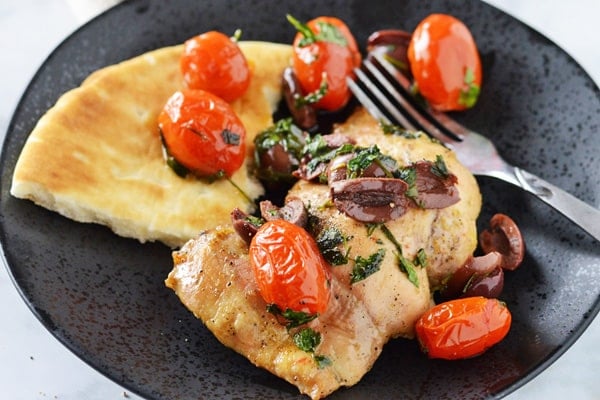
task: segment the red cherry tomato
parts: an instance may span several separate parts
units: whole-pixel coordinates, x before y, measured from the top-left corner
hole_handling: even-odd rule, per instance
[[[283,311],[290,309],[297,312],[304,312],[311,315],[325,312],[330,296],[330,275],[327,263],[323,258],[313,238],[302,228],[285,220],[271,220],[261,226],[253,238],[249,248],[250,261],[258,286],[261,295],[267,304],[276,304]]]
[[[338,30],[340,34],[346,39],[346,45],[350,51],[352,56],[354,67],[360,67],[362,56],[360,52],[356,41],[348,26],[341,20],[339,18],[327,16],[320,16],[308,22],[307,25],[315,32],[321,32],[324,25],[329,25]]]
[[[495,299],[490,299],[482,297],[469,297],[441,303],[428,310],[416,323],[416,334],[422,349],[426,352],[430,358],[455,359],[469,358],[480,354],[503,339],[509,331],[511,323],[511,315],[505,304]]]
[[[251,73],[246,59],[236,42],[222,33],[215,31],[210,31],[187,40],[184,44],[184,51],[180,60],[180,67],[185,81],[189,89],[202,89],[213,93],[230,102],[242,96],[246,91],[250,83]]]
[[[200,90],[187,90],[174,93],[167,102],[158,118],[159,127],[168,153],[179,163],[198,176],[203,177],[215,176],[221,173],[230,176],[242,166],[245,156],[245,140],[246,134],[244,126],[228,103],[214,94]]]
[[[415,80],[419,93],[427,100],[431,107],[440,111],[462,110],[473,106],[477,99],[481,85],[482,73],[480,58],[475,42],[468,28],[459,20],[449,15],[443,14],[432,14],[419,23],[412,36],[408,49],[408,57],[412,74]]]
[[[346,77],[353,76],[353,68],[359,66],[362,58],[355,40],[347,26],[343,21],[333,17],[318,17],[303,25],[288,15],[288,18],[298,30],[293,43],[294,52],[293,57],[293,68],[302,89],[305,94],[319,93],[325,76],[327,87],[324,96],[314,104],[315,108],[331,111],[335,111],[343,107],[352,96],[346,83]]]

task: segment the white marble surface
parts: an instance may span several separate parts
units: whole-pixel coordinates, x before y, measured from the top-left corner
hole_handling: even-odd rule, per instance
[[[32,314],[20,297],[4,267],[0,267],[0,398],[13,400],[48,399],[75,400],[140,399],[98,373],[62,346],[41,324]],[[2,52],[0,74],[2,78],[0,102],[0,134],[3,139],[13,111],[28,82],[50,52],[69,34],[105,4],[116,0],[1,0],[0,5],[0,48]],[[492,4],[524,21],[547,36],[562,47],[577,60],[600,85],[600,35],[598,25],[600,14],[600,0],[487,0]],[[600,381],[597,374],[600,369],[600,318],[596,319],[578,342],[547,370],[507,398],[511,400],[530,399],[548,400],[569,398],[584,400],[600,399]],[[101,3],[96,7],[84,6],[84,2]]]

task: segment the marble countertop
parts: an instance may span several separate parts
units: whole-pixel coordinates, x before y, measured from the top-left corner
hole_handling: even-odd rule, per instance
[[[106,378],[70,352],[49,333],[30,311],[12,283],[6,268],[0,267],[0,339],[0,397],[13,400],[26,399],[94,400],[119,399],[138,399],[140,398]],[[0,137],[3,141],[13,111],[29,80],[53,49],[68,35],[88,19],[115,0],[3,0],[0,4],[0,46],[3,54],[0,72],[2,78],[2,95],[0,99]],[[598,32],[598,17],[600,13],[600,0],[486,0],[491,4],[507,12],[541,32],[568,52],[590,75],[600,86],[600,36]],[[596,377],[600,366],[600,318],[596,318],[582,336],[563,356],[537,377],[506,398],[510,400],[529,399],[548,400],[570,398],[583,400],[600,399],[600,380]]]

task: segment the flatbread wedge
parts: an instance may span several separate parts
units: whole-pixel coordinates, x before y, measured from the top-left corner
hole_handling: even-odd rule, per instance
[[[229,213],[237,207],[250,212],[253,206],[227,179],[211,183],[193,178],[180,178],[165,163],[156,119],[167,99],[184,85],[179,69],[179,58],[184,46],[180,45],[155,50],[94,72],[78,87],[64,94],[39,121],[30,135],[17,162],[10,193],[17,198],[28,199],[39,205],[77,221],[104,224],[119,235],[137,239],[141,242],[160,241],[171,247],[178,247],[203,230],[229,221]],[[291,59],[291,46],[264,42],[239,42],[252,70],[252,82],[246,94],[231,104],[247,129],[247,145],[249,156],[255,135],[272,124],[271,116],[281,97],[281,74]],[[254,199],[263,194],[263,187],[249,173],[246,164],[231,179],[245,194]]]

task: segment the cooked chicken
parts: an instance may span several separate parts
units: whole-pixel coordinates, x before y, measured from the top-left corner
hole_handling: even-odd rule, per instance
[[[427,271],[432,289],[436,287],[466,261],[476,248],[477,244],[476,220],[481,209],[481,195],[475,178],[457,159],[454,153],[425,135],[414,137],[384,135],[378,124],[364,109],[360,109],[344,123],[337,126],[334,133],[338,133],[354,139],[357,145],[366,147],[377,144],[382,153],[390,156],[401,164],[405,165],[424,160],[435,160],[438,154],[442,156],[448,168],[457,178],[457,185],[460,201],[448,207],[436,209],[411,208],[400,218],[387,222],[386,225],[400,243],[405,257],[412,260],[418,249],[423,248],[427,258]],[[376,249],[373,240],[366,241],[364,225],[343,216],[333,207],[322,207],[329,202],[329,187],[322,185],[301,181],[289,192],[289,196],[297,197],[311,207],[309,211],[324,221],[323,225],[333,224],[340,225],[340,230],[355,238],[348,244],[362,256],[372,254]],[[339,272],[336,266],[334,273]]]
[[[366,146],[376,143],[382,151],[402,164],[409,164],[442,156],[448,168],[456,178],[456,187],[460,200],[442,208],[408,207],[404,214],[383,224],[369,225],[349,217],[332,204],[330,187],[323,184],[299,181],[287,196],[301,199],[311,216],[311,230],[317,238],[333,231],[343,238],[332,249],[343,259],[331,266],[331,296],[326,312],[306,325],[321,334],[321,341],[313,354],[300,349],[292,339],[293,329],[289,330],[270,312],[260,294],[249,263],[247,243],[230,227],[220,227],[203,233],[174,254],[174,267],[165,284],[174,290],[181,300],[213,333],[222,343],[247,357],[250,361],[295,385],[313,399],[322,398],[342,386],[354,385],[369,371],[387,341],[396,337],[413,337],[415,322],[432,304],[430,287],[436,286],[470,257],[476,246],[476,220],[481,203],[478,187],[473,177],[456,159],[453,153],[425,137],[410,138],[383,134],[377,123],[365,113],[359,112],[337,128],[337,132],[353,138],[357,145]],[[355,266],[372,259],[376,255],[383,256],[380,264],[368,274],[357,277]],[[316,354],[331,361],[325,365],[317,363]],[[417,261],[424,253],[427,259],[426,268]]]
[[[319,368],[312,355],[297,347],[286,327],[278,322],[275,316],[267,312],[267,305],[259,294],[248,262],[247,245],[232,228],[220,227],[201,234],[198,239],[189,241],[180,251],[174,253],[175,267],[166,280],[166,285],[174,290],[183,302],[213,333],[222,343],[247,357],[252,363],[269,371],[295,385],[304,393],[315,399],[326,396],[341,386],[356,384],[374,363],[387,339],[379,330],[363,304],[352,293],[350,288],[335,280],[331,283],[333,292],[327,312],[309,324],[323,336],[317,352],[332,361],[329,367]]]

